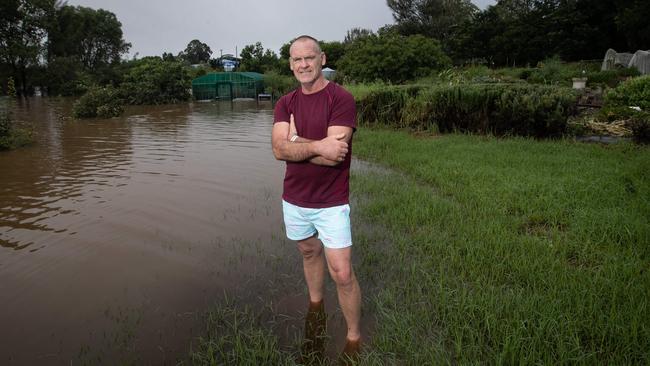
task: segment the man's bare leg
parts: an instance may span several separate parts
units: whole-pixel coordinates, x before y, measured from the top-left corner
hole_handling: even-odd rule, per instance
[[[360,288],[352,267],[351,258],[351,247],[336,249],[325,248],[325,254],[330,274],[336,284],[338,297],[341,308],[347,324],[347,341],[359,342],[361,336],[360,325],[360,316],[361,294]]]
[[[307,239],[298,242],[298,247],[303,257],[303,266],[305,278],[309,292],[310,302],[315,303],[322,301],[324,296],[324,288],[325,262],[323,252],[323,247],[321,242],[315,235]]]

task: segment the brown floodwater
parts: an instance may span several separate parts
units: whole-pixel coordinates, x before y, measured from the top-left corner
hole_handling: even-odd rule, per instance
[[[63,364],[174,364],[188,356],[192,342],[204,331],[203,313],[226,295],[253,299],[274,295],[272,308],[287,318],[283,340],[299,335],[305,299],[298,254],[293,244],[284,239],[280,201],[284,164],[273,159],[270,144],[272,113],[271,104],[241,103],[198,103],[130,108],[121,118],[76,121],[70,118],[71,99],[30,98],[14,104],[13,119],[35,128],[36,144],[0,154],[0,332],[0,365]],[[329,332],[345,333],[340,314]],[[328,307],[335,310],[336,296],[329,290]]]

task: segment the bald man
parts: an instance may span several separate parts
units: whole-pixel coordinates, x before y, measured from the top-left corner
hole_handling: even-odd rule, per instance
[[[339,85],[324,78],[322,70],[327,58],[321,50],[317,40],[309,36],[300,36],[293,41],[290,48],[290,67],[295,77],[300,83],[300,87],[282,97],[275,106],[272,145],[275,159],[286,161],[286,170],[283,193],[283,211],[287,237],[296,242],[303,259],[304,274],[309,292],[310,303],[307,319],[312,314],[323,311],[325,264],[336,285],[339,303],[347,324],[347,339],[344,353],[350,355],[358,353],[361,338],[360,323],[361,291],[352,266],[352,248],[349,197],[349,177],[352,137],[356,127],[356,110],[353,96]]]

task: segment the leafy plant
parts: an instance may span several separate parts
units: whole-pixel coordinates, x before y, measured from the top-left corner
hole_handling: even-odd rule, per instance
[[[20,128],[16,128],[14,125],[9,111],[2,109],[4,110],[0,110],[0,150],[6,150],[29,144],[33,141],[32,132],[28,130]]]
[[[650,75],[633,78],[627,80],[614,89],[610,90],[605,97],[605,106],[635,106],[640,108],[645,111],[650,111]]]
[[[373,82],[379,80],[394,83],[400,83],[429,75],[434,71],[443,69],[451,65],[451,60],[443,51],[438,41],[419,35],[405,36],[389,33],[384,35],[370,35],[359,39],[349,45],[346,53],[338,62],[339,71],[345,74],[349,81],[360,82]]]
[[[296,80],[293,76],[289,76],[281,75],[275,72],[266,72],[264,76],[265,91],[272,94],[277,96],[285,94],[290,91],[296,88],[298,84]]]
[[[633,140],[637,143],[644,144],[650,144],[650,113],[643,113],[635,116],[631,119],[630,124],[632,131]]]
[[[120,94],[126,103],[132,105],[151,105],[173,103],[189,100],[190,96],[188,90],[191,86],[191,80],[189,76],[188,71],[181,62],[175,61],[164,61],[158,57],[148,57],[133,62],[133,64],[124,77],[124,81],[120,87]]]
[[[73,116],[76,118],[91,118],[95,117],[108,118],[118,116],[122,113],[124,108],[118,92],[115,88],[108,86],[110,87],[96,88],[91,89],[74,103],[73,108]]]

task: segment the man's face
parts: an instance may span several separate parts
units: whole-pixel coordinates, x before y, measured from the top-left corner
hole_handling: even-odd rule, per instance
[[[316,48],[316,46],[312,40],[306,39],[308,40],[298,40],[290,47],[290,67],[298,81],[302,84],[307,84],[312,83],[320,77],[322,68],[325,63],[325,55]]]

